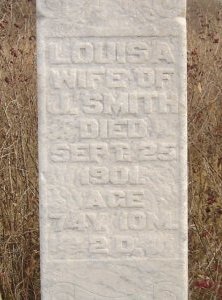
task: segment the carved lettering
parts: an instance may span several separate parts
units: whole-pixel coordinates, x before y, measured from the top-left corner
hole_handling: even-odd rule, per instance
[[[147,62],[158,63],[164,63],[171,64],[175,62],[172,45],[168,42],[158,41],[158,40],[150,42],[151,41],[108,41],[110,40],[102,41],[79,41],[75,39],[70,39],[52,39],[50,45],[49,57],[52,64],[87,64],[91,63],[102,64],[127,63],[136,64],[149,63]]]
[[[135,143],[132,145],[129,143],[95,143],[63,143],[55,144],[50,147],[50,157],[51,161],[56,163],[67,162],[101,162],[104,160],[113,160],[116,162],[130,162],[135,161],[140,162],[157,161],[155,160],[164,161],[171,161],[177,159],[177,146],[173,143],[167,143],[143,142]]]
[[[169,67],[137,68],[129,68],[131,69],[117,68],[114,69],[110,68],[98,67],[96,68],[89,68],[85,69],[75,68],[52,68],[49,75],[51,86],[52,88],[59,89],[65,88],[68,89],[77,89],[75,88],[92,89],[97,90],[98,88],[119,89],[129,89],[133,85],[137,87],[137,88],[162,89],[170,91],[175,83],[175,71],[173,67]]]

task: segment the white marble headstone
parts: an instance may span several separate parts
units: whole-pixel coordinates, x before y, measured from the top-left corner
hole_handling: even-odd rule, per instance
[[[186,39],[185,0],[37,0],[38,26],[39,141],[40,179],[41,274],[43,300],[187,300],[187,190],[186,91]]]

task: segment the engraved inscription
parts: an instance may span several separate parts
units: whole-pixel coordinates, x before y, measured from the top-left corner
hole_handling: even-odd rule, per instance
[[[50,234],[48,240],[51,246],[50,258],[63,259],[63,251],[68,252],[70,259],[81,259],[89,257],[114,259],[120,257],[171,257],[177,247],[178,211],[175,204],[177,192],[176,184],[177,180],[176,167],[179,159],[178,152],[178,135],[170,135],[170,128],[167,123],[169,135],[162,139],[160,133],[155,133],[153,120],[158,116],[170,124],[171,120],[177,120],[179,109],[179,97],[174,85],[177,81],[176,56],[177,43],[176,39],[139,38],[135,39],[127,38],[76,38],[51,38],[47,52],[49,92],[46,102],[49,132],[55,131],[51,136],[51,142],[48,147],[48,162],[53,167],[58,166],[62,171],[65,166],[69,166],[69,175],[71,182],[58,188],[56,179],[52,178],[48,192]],[[163,183],[166,176],[171,176],[171,188],[163,192],[158,199],[146,189],[155,190]],[[61,136],[56,135],[57,130],[52,127],[54,123],[64,122],[62,126],[66,129],[70,123],[69,137],[65,134]],[[167,172],[163,172],[160,164],[164,164]],[[64,236],[64,232],[69,232],[69,237]]]
[[[158,160],[163,161],[171,161],[177,159],[177,148],[176,144],[172,143],[168,143],[140,142],[136,142],[132,144],[124,142],[114,143],[95,143],[68,143],[54,144],[50,147],[49,152],[49,159],[53,162],[57,163],[62,162],[102,162],[103,160],[107,160],[117,162],[139,162],[154,161]]]
[[[111,64],[115,63],[120,64],[130,63],[135,64],[159,63],[164,62],[168,64],[175,62],[172,46],[169,42],[159,40],[147,41],[120,41],[120,39],[111,41],[107,40],[95,41],[90,42],[76,39],[52,39],[50,43],[49,54],[51,64],[87,64],[91,63],[102,64]]]

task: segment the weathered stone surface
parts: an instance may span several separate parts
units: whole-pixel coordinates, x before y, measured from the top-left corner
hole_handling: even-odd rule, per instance
[[[38,22],[39,125],[40,193],[41,256],[42,300],[101,300],[105,299],[126,300],[187,300],[187,253],[186,146],[186,41],[185,0],[37,0]]]

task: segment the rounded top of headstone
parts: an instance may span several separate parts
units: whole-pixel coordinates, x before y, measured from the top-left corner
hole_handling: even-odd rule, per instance
[[[155,19],[155,17],[170,18],[180,16],[183,14],[185,7],[185,0],[142,0],[138,1],[132,0],[93,0],[95,1],[83,0],[76,1],[70,0],[38,0],[37,3],[38,10],[40,15],[53,18],[71,18],[76,21],[83,22],[89,22],[93,20],[94,23],[97,20],[109,22],[109,18],[116,19],[120,21],[126,17],[141,23],[146,21]]]

